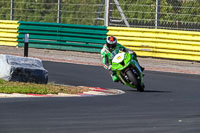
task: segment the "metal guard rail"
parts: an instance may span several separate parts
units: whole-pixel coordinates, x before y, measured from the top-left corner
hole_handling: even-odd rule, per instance
[[[135,51],[139,56],[148,57],[153,57],[184,60],[200,61],[200,32],[182,31],[173,30],[155,29],[136,28],[116,27],[93,26],[85,25],[60,24],[54,23],[28,22],[20,21],[14,21],[0,20],[0,45],[13,46],[17,46],[24,47],[24,34],[29,33],[30,35],[29,47],[42,48],[64,50],[72,50],[79,51],[92,52],[99,53],[101,49],[105,43],[105,38],[112,35],[117,37],[119,43]]]
[[[200,32],[180,31],[175,30],[153,29],[136,28],[114,27],[108,27],[106,28],[110,31],[106,34],[110,36],[112,35],[117,37],[119,43],[135,51],[140,56],[156,57],[161,58],[175,59],[186,60],[200,61]]]

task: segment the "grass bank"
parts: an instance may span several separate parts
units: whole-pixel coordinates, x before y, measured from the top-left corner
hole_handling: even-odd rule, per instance
[[[52,84],[54,83],[44,84],[27,83],[19,82],[11,82],[5,81],[1,79],[0,80],[0,93],[12,94],[12,93],[29,94],[29,93],[36,94],[56,94],[60,93],[71,94],[83,93],[82,92],[88,91],[88,88],[86,87],[78,87],[72,86],[56,85]]]

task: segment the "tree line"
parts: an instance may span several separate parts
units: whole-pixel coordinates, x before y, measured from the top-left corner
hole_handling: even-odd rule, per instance
[[[162,25],[175,26],[186,26],[195,27],[199,26],[200,18],[200,0],[160,0],[160,23],[162,27]],[[77,24],[94,25],[94,24],[99,25],[104,25],[104,21],[95,19],[98,17],[104,19],[104,5],[103,0],[61,0],[61,6],[60,10],[61,16],[61,23]],[[13,0],[13,20],[25,21],[48,22],[56,22],[57,18],[58,8],[58,0]],[[155,24],[156,4],[156,0],[118,0],[125,15],[129,23],[133,25],[141,25],[154,26]],[[11,13],[11,0],[0,0],[0,20],[9,20]],[[117,6],[111,3],[111,9],[110,19],[120,19],[121,16],[119,10],[117,10]],[[111,0],[112,3],[115,1]]]

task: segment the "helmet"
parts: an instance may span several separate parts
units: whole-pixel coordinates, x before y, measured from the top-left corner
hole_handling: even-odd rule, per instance
[[[107,36],[106,43],[106,44],[108,48],[110,51],[114,49],[117,45],[117,41],[116,37],[112,36],[108,37]]]

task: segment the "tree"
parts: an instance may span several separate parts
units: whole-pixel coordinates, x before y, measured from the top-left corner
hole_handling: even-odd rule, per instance
[[[191,1],[186,0],[182,1],[178,0],[161,0],[160,20],[163,25],[172,26],[178,23],[182,23],[199,24],[200,20],[200,15],[199,17],[200,11],[199,9],[200,5],[200,0],[189,0]],[[102,0],[62,0],[61,7],[61,23],[75,24],[94,25],[96,17],[97,12],[100,7],[103,7],[101,12],[97,14],[102,18],[104,17],[104,3],[102,6]],[[58,3],[57,5],[58,0],[14,0],[14,20],[25,21],[48,22],[56,22],[57,18],[57,13]],[[154,25],[155,17],[156,4],[156,0],[118,0],[123,11],[128,21],[131,25],[152,26]],[[10,0],[0,0],[0,19],[3,20],[3,19],[10,20],[10,4],[11,4]],[[121,16],[115,4],[112,4],[112,19],[116,19],[121,20]],[[103,25],[105,21],[99,21],[98,25]]]
[[[3,20],[9,20],[10,18],[10,5],[11,5],[10,1],[5,0],[1,0],[0,3],[0,10],[1,8],[0,13],[0,19]]]

